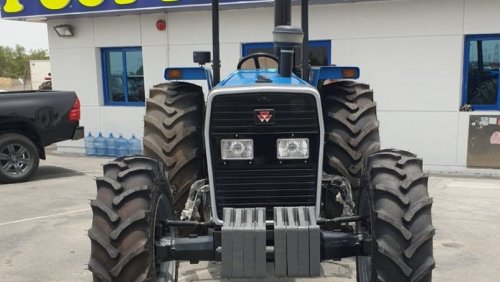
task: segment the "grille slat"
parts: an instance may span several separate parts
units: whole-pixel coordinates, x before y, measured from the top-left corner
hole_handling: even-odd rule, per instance
[[[309,94],[287,93],[252,93],[221,95],[213,98],[209,130],[211,139],[212,165],[214,177],[215,199],[219,218],[222,218],[222,211],[224,207],[242,208],[247,207],[264,207],[267,211],[267,218],[272,217],[274,206],[310,206],[316,204],[319,144],[319,131],[317,107],[315,97]],[[229,138],[234,138],[237,134],[254,140],[254,161],[250,164],[246,162],[223,162],[220,158],[220,139]],[[285,137],[289,138],[292,133],[296,136],[310,137],[310,159],[305,162],[303,160],[279,162],[276,158],[276,139]],[[255,109],[273,109],[275,114],[275,123],[271,125],[261,125],[255,124]]]
[[[236,182],[234,183],[241,183],[238,181],[243,180],[254,180],[252,179],[256,177],[254,176],[247,176],[233,177],[227,176],[229,177],[217,177],[217,180],[231,182],[229,181],[235,180]],[[315,182],[315,175],[311,176],[303,176],[291,175],[287,177],[294,182],[293,183],[308,181],[311,181],[311,177],[313,182],[314,180]],[[268,181],[272,181],[275,177],[276,176],[265,176],[261,175],[260,174],[259,179]]]
[[[261,183],[220,183],[223,181],[218,181],[218,185],[221,189],[225,188],[230,189],[233,187],[237,186],[247,188],[263,186],[272,187],[278,184],[277,182],[271,183],[273,182]],[[304,182],[297,183],[287,182],[284,181],[279,183],[280,186],[285,187],[291,185],[296,185],[304,187],[309,187],[316,184],[316,181]]]
[[[268,195],[264,196],[260,195],[262,196],[256,196],[252,197],[252,201],[255,201],[259,203],[272,202],[276,201],[277,200],[281,201],[285,199],[288,201],[293,200],[299,201],[303,201],[305,199],[314,199],[314,195],[278,195],[280,196],[274,195]],[[245,203],[249,201],[246,199],[242,199],[241,197],[231,196],[220,196],[222,201],[223,200],[234,200],[234,202],[245,200]]]
[[[252,114],[250,117],[242,118],[226,118],[223,120],[218,121],[214,122],[214,126],[252,126],[254,125],[253,116]],[[313,117],[297,117],[295,118],[276,118],[277,122],[284,123],[300,123],[306,125],[310,127],[311,123],[315,122],[317,118]]]
[[[241,198],[241,193],[253,193],[264,196],[268,197],[275,197],[277,192],[284,193],[289,193],[289,195],[310,195],[310,193],[316,190],[311,188],[307,189],[291,189],[288,187],[285,189],[280,189],[278,190],[270,188],[266,189],[262,187],[257,188],[259,189],[234,189],[230,191],[219,192],[219,195],[223,198],[227,198],[232,197]]]

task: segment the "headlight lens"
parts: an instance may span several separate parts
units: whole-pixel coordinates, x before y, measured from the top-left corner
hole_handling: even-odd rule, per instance
[[[221,139],[221,156],[223,160],[253,160],[254,156],[253,139]]]
[[[309,159],[309,138],[291,138],[289,139],[277,139],[277,158],[281,160],[286,159]]]

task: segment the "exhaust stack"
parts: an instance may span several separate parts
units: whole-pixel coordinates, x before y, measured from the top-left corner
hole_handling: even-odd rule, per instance
[[[279,72],[280,76],[285,77],[291,77],[293,67],[294,49],[302,44],[304,35],[301,28],[292,26],[284,25],[276,26],[273,32],[273,39],[275,47],[280,50],[279,59],[280,57]]]

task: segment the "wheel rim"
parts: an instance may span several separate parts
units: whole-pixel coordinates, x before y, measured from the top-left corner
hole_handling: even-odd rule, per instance
[[[371,228],[370,209],[368,196],[365,190],[361,191],[359,206],[359,216],[368,218],[366,222],[357,222],[357,233],[364,233],[371,234]],[[359,256],[355,259],[357,260],[357,264],[358,282],[368,282],[372,281],[371,279],[373,270],[372,265],[372,256]]]
[[[175,238],[175,233],[173,229],[163,230],[161,232],[157,232],[156,227],[161,226],[161,222],[166,219],[170,219],[174,218],[174,214],[166,207],[170,206],[165,197],[165,195],[161,195],[157,202],[155,216],[155,230],[153,230],[153,234],[157,235],[158,234],[172,238]],[[156,282],[173,282],[177,281],[177,261],[169,261],[158,264],[157,265],[155,260],[156,268]],[[154,259],[157,257],[154,255]],[[155,240],[159,238],[155,238]]]
[[[24,176],[30,170],[33,165],[33,156],[25,146],[21,144],[17,143],[12,143],[6,145],[0,149],[0,169],[3,173],[16,178]]]

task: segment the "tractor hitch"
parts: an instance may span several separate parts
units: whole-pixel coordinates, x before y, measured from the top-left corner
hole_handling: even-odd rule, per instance
[[[189,228],[199,228],[197,227],[206,228],[214,228],[217,226],[214,221],[204,222],[189,221],[177,220],[164,220],[163,222],[165,226],[184,228],[182,227]]]
[[[366,234],[360,233],[361,234],[338,232],[331,232],[321,231],[321,261],[330,260],[339,260],[343,258],[357,256],[364,256],[369,255],[371,248],[371,240]]]
[[[164,226],[182,228],[216,228],[217,226],[214,221],[204,222],[191,221],[177,220],[164,220],[163,222]],[[344,217],[339,217],[331,219],[319,218],[316,220],[317,225],[324,225],[328,223],[347,223],[363,221],[367,218],[366,217],[354,216],[346,216]],[[274,221],[266,221],[265,224],[272,227],[274,226]]]
[[[221,261],[221,251],[220,244],[217,244],[218,238],[220,241],[220,231],[215,231],[213,235],[201,236],[192,236],[180,238],[172,238],[166,237],[162,238],[156,242],[156,257],[158,261],[170,261],[174,260],[185,261],[189,261],[192,263],[197,263],[201,261]],[[336,232],[320,231],[320,239],[321,261],[330,260],[336,260],[348,257],[370,255],[370,251],[371,239],[365,234],[361,234],[341,232]],[[275,250],[275,246],[266,246],[266,262],[274,262]]]
[[[354,216],[346,216],[344,217],[339,217],[331,219],[318,218],[317,223],[319,225],[324,225],[328,223],[349,223],[362,221],[366,220],[366,217]]]
[[[189,261],[192,263],[197,263],[200,261],[216,261],[214,242],[213,236],[188,236],[190,237],[178,238],[174,238],[164,237],[157,241],[155,245],[156,251],[156,258],[158,262],[177,260],[180,261]]]

